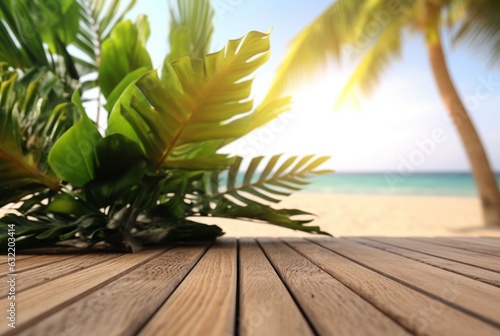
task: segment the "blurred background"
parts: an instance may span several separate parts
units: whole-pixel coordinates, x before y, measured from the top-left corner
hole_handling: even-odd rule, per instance
[[[334,234],[432,235],[437,234],[499,234],[497,229],[485,226],[477,187],[472,176],[468,158],[436,84],[426,48],[425,35],[405,28],[400,35],[402,42],[399,58],[391,59],[370,92],[340,106],[336,104],[344,88],[359,65],[363,51],[354,43],[344,45],[338,61],[331,58],[312,76],[301,79],[299,85],[293,85],[284,93],[294,95],[293,109],[275,122],[226,147],[226,151],[246,158],[280,153],[303,155],[312,152],[333,157],[326,165],[337,173],[319,178],[307,190],[292,197],[283,204],[308,209],[319,214],[318,223]],[[274,82],[279,67],[286,59],[295,37],[335,3],[331,0],[299,1],[229,0],[211,0],[216,12],[214,23],[215,33],[212,43],[212,52],[223,48],[228,39],[239,38],[252,30],[271,31],[271,60],[256,73],[254,95],[257,103],[263,100]],[[489,63],[485,54],[465,44],[452,45],[455,30],[442,28],[441,33],[442,45],[453,83],[479,135],[498,184],[500,180],[500,112],[500,72]],[[128,16],[133,19],[142,12],[148,15],[153,29],[148,45],[155,66],[159,68],[167,51],[168,1],[142,0]],[[375,30],[384,28],[393,18],[380,17],[379,12],[365,13]],[[245,233],[243,225],[233,232],[238,235]],[[227,226],[230,234],[235,226]]]

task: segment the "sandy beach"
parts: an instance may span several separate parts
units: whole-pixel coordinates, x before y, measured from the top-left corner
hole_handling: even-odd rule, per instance
[[[480,203],[477,198],[469,197],[413,196],[374,195],[351,195],[299,192],[285,199],[277,207],[282,208],[295,208],[314,213],[317,217],[311,225],[317,225],[334,236],[424,236],[428,237],[437,236],[495,236],[500,237],[500,228],[487,228],[482,225]],[[273,225],[247,222],[238,220],[211,218],[201,220],[197,217],[198,221],[221,226],[228,236],[238,237],[249,236],[279,236],[309,236],[310,234],[282,228]],[[5,209],[0,211],[0,215],[5,213]]]
[[[500,236],[500,229],[487,228],[482,225],[480,203],[478,199],[470,197],[395,196],[383,195],[342,195],[299,192],[282,201],[278,206],[282,208],[297,208],[314,213],[319,217],[311,224],[318,225],[324,230],[335,236],[371,235],[396,236]],[[265,224],[257,224],[233,220],[218,219],[206,221],[223,227],[227,236],[303,236],[308,234]]]

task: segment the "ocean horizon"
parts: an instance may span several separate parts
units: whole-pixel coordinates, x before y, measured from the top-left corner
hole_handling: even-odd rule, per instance
[[[336,173],[320,177],[314,178],[312,183],[303,190],[307,192],[341,194],[386,195],[412,195],[445,196],[474,197],[478,195],[474,180],[470,172],[443,172],[413,173],[405,176],[397,172],[375,173]],[[500,173],[496,173],[497,183],[500,187]]]

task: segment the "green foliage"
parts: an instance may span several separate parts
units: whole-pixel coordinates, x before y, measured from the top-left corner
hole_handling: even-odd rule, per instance
[[[186,56],[190,56],[194,58],[202,58],[207,54],[211,38],[214,30],[213,23],[214,11],[211,7],[208,1],[187,1],[177,0],[177,10],[171,9],[170,41],[170,52],[165,61],[166,66],[173,60]]]
[[[196,219],[224,217],[267,223],[305,232],[326,234],[317,227],[308,225],[313,218],[309,213],[294,209],[278,209],[271,205],[308,184],[306,179],[329,172],[317,169],[328,158],[310,156],[282,159],[281,155],[273,156],[259,172],[263,157],[253,158],[246,170],[240,171],[243,158],[221,153],[223,147],[271,121],[288,109],[290,99],[280,99],[255,107],[251,94],[254,72],[269,59],[269,34],[251,31],[247,36],[229,42],[225,48],[215,53],[207,53],[213,30],[212,20],[214,13],[208,0],[179,1],[176,10],[172,10],[171,50],[160,73],[153,69],[146,45],[150,32],[148,18],[140,15],[135,23],[122,17],[134,4],[134,0],[118,15],[119,1],[106,4],[104,0],[59,0],[57,8],[46,8],[56,14],[37,34],[34,45],[15,45],[1,55],[11,67],[4,65],[1,74],[0,157],[2,204],[21,201],[18,213],[5,216],[0,222],[0,246],[13,240],[7,229],[15,223],[15,239],[21,247],[60,245],[91,247],[98,244],[104,247],[137,251],[141,246],[179,240],[212,240],[224,233],[218,226],[198,223]],[[105,107],[109,112],[108,127],[103,137],[88,116],[80,98],[82,93],[97,84],[107,100]],[[6,2],[0,7],[6,18],[22,14],[13,11],[14,7],[31,11],[26,4],[38,5],[36,1]],[[97,81],[81,83],[80,75],[97,72]],[[53,56],[71,75],[52,70]],[[0,24],[0,40],[16,39],[16,31],[2,33]],[[68,52],[70,43],[80,50],[78,58]],[[222,180],[228,181],[225,187],[219,186]],[[69,16],[58,20],[62,12]]]
[[[48,188],[52,190],[59,190],[59,179],[49,168],[46,160],[48,151],[58,137],[62,134],[72,125],[78,114],[59,97],[63,84],[51,73],[42,68],[29,70],[20,80],[18,73],[3,63],[0,67],[0,196],[0,206],[16,201],[26,195]]]
[[[119,0],[71,0],[80,4],[80,18],[76,17],[72,18],[79,22],[79,29],[77,38],[74,44],[84,56],[75,57],[75,62],[80,70],[80,75],[97,72],[101,68],[102,46],[105,40],[107,40],[116,24],[122,21],[127,13],[134,7],[137,1],[133,0],[129,1],[124,5],[124,9],[120,11],[123,1]],[[90,88],[97,85],[97,82],[92,80],[84,84]]]
[[[281,165],[276,165],[283,155],[276,155],[271,158],[260,174],[256,170],[265,157],[257,157],[252,159],[243,176],[241,183],[237,184],[242,158],[237,157],[235,162],[229,168],[227,172],[227,183],[226,188],[221,190],[219,183],[220,178],[218,173],[212,173],[211,182],[207,188],[209,195],[205,199],[205,204],[214,203],[218,205],[212,211],[207,205],[207,211],[216,217],[222,217],[246,219],[253,219],[301,231],[322,233],[318,227],[304,226],[312,220],[310,219],[295,220],[291,217],[305,215],[310,218],[312,214],[294,209],[281,209],[277,210],[270,207],[265,203],[279,203],[283,197],[289,196],[293,191],[297,191],[308,184],[307,178],[314,176],[331,173],[327,170],[315,170],[329,158],[327,157],[314,158],[313,154],[302,158],[292,157],[285,160]]]
[[[281,165],[276,166],[282,155],[274,155],[265,166],[263,171],[259,174],[256,170],[264,158],[263,156],[252,159],[245,173],[241,184],[236,183],[241,163],[243,159],[239,156],[236,160],[229,168],[227,175],[227,185],[225,191],[220,191],[217,183],[210,186],[211,198],[215,200],[231,197],[246,205],[250,205],[256,202],[263,201],[278,203],[282,196],[288,196],[294,191],[300,190],[304,186],[308,184],[307,178],[318,175],[330,173],[331,171],[314,170],[323,163],[328,160],[328,157],[322,157],[316,158],[312,155],[306,156],[302,158],[295,157],[291,157],[285,160]],[[246,193],[252,195],[254,199],[250,200],[241,193]],[[218,182],[217,178],[212,177],[213,182]]]
[[[79,96],[76,91],[73,98],[73,103],[79,107],[82,111],[82,119],[70,129],[60,137],[53,147],[48,157],[48,161],[51,167],[62,179],[75,185],[81,187],[94,178],[97,157],[96,154],[96,144],[101,137],[95,126],[85,113]]]
[[[129,20],[118,23],[112,31],[110,38],[104,41],[102,48],[102,52],[101,65],[99,69],[99,85],[105,97],[109,96],[117,85],[128,75],[135,70],[142,68],[152,69],[151,59],[146,49],[146,43],[150,33],[149,23],[147,17],[143,16],[139,16],[135,24]]]
[[[152,71],[141,78],[136,85],[140,92],[131,98],[131,108],[125,112],[121,111],[134,130],[146,150],[148,156],[157,169],[170,166],[181,167],[189,165],[191,160],[197,159],[189,150],[197,144],[212,140],[235,139],[247,134],[247,123],[254,115],[241,116],[251,111],[254,102],[249,98],[253,79],[245,79],[267,60],[269,53],[269,39],[266,34],[251,32],[247,37],[229,42],[225,49],[207,56],[202,60],[185,57],[173,61],[164,72],[162,80],[158,78],[156,71]],[[205,168],[217,167],[228,162],[224,158],[216,157],[210,159],[205,157]],[[229,121],[236,117],[241,117],[236,120]],[[120,132],[119,128],[114,131]]]

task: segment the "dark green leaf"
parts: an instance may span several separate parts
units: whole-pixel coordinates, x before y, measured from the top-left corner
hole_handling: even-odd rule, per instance
[[[73,103],[81,108],[82,112],[82,119],[74,126],[61,136],[55,144],[50,152],[48,160],[51,167],[56,174],[64,180],[81,187],[94,178],[95,174],[96,160],[96,144],[102,138],[96,127],[83,111],[79,95],[76,91],[73,97]]]

